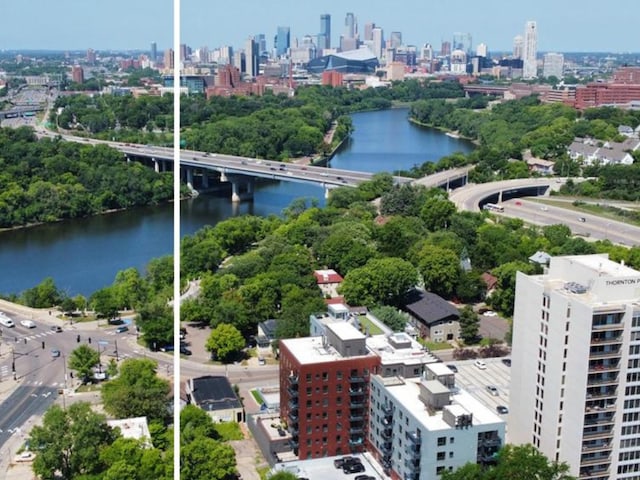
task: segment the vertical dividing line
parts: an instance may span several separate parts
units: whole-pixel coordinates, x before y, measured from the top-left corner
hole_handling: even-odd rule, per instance
[[[174,134],[173,142],[174,176],[173,244],[174,277],[173,290],[174,349],[173,354],[173,420],[174,430],[173,434],[174,448],[174,480],[180,480],[180,386],[181,382],[180,365],[180,251],[180,68],[182,60],[180,46],[180,0],[173,0],[173,47],[174,51],[173,80],[173,98],[174,120],[173,124]]]

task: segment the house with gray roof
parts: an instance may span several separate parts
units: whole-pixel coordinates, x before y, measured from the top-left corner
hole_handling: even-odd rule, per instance
[[[243,422],[245,417],[243,407],[235,392],[226,376],[216,376],[208,375],[189,379],[186,384],[186,391],[188,402],[195,405],[204,410],[210,415],[215,422]]]
[[[435,294],[421,290],[415,289],[406,294],[401,303],[401,308],[410,314],[416,321],[422,337],[426,337],[435,342],[441,342],[457,340],[460,336],[459,312],[457,308],[444,299]]]
[[[569,146],[567,150],[570,158],[574,160],[580,160],[586,165],[598,164],[605,165],[631,165],[634,160],[630,152],[635,151],[640,147],[640,139],[629,137],[623,142],[606,142],[602,143],[590,138],[576,138]]]

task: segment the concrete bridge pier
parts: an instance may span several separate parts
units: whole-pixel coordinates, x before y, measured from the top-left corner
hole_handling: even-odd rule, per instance
[[[152,161],[154,165],[154,170],[156,173],[160,173],[161,172],[161,168],[160,163],[157,159],[153,158],[152,157]]]
[[[231,180],[232,190],[232,202],[240,202],[246,200],[253,200],[254,194],[254,178],[250,178],[243,182],[237,179],[235,180]],[[243,186],[247,189],[243,192]]]
[[[498,200],[497,204],[502,203],[503,199],[503,192],[501,189],[498,194]]]
[[[209,182],[208,171],[205,169],[203,169],[202,172],[202,186],[204,189],[208,189],[209,187]]]
[[[187,168],[186,171],[186,175],[187,185],[189,188],[189,189],[193,190],[193,185],[194,177],[193,173],[194,173],[192,168]]]

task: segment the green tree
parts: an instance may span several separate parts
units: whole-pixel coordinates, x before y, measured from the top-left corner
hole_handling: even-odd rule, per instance
[[[190,443],[181,446],[181,467],[180,478],[184,480],[231,480],[236,478],[236,465],[235,452],[231,446],[206,437],[198,437]]]
[[[92,411],[89,403],[83,402],[71,404],[65,411],[59,405],[54,405],[48,409],[44,416],[42,425],[34,426],[31,432],[29,440],[31,448],[37,453],[33,463],[34,473],[44,480],[52,480],[59,479],[70,480],[81,475],[94,475],[103,471],[104,465],[97,454],[101,449],[110,444],[116,439],[117,435],[106,423],[105,416]]]
[[[181,444],[187,444],[199,437],[204,437],[211,438],[215,440],[219,438],[212,419],[207,412],[194,405],[186,405],[180,413],[181,429]]]
[[[172,311],[163,297],[157,296],[152,300],[145,303],[139,310],[139,314],[135,321],[142,333],[142,338],[146,345],[155,350],[160,347],[173,342],[173,316]]]
[[[102,398],[105,411],[117,418],[125,418],[139,416],[146,416],[150,419],[164,419],[169,415],[168,406],[168,395],[170,391],[169,383],[156,375],[157,363],[150,359],[127,359],[120,365],[120,373],[118,377],[109,381],[102,386]]]
[[[100,361],[99,353],[88,345],[84,344],[72,351],[69,357],[68,366],[70,369],[75,370],[80,378],[82,378],[83,383],[87,383],[90,379],[93,373],[93,369]]]
[[[93,293],[90,298],[89,303],[98,316],[110,319],[115,317],[118,315],[119,307],[113,287],[106,287]]]
[[[448,298],[452,296],[459,278],[460,262],[458,256],[451,250],[439,247],[429,244],[425,244],[416,256],[419,270],[423,278],[425,289],[438,295]]]
[[[479,325],[479,316],[473,311],[472,307],[467,305],[461,311],[459,320],[461,331],[461,336],[465,343],[470,344],[476,341],[478,337]]]
[[[298,476],[286,470],[282,470],[268,477],[268,480],[297,480]]]
[[[394,307],[385,305],[385,306],[376,307],[371,310],[371,313],[379,320],[395,332],[404,332],[408,319],[403,313]]]
[[[245,345],[245,341],[238,329],[231,324],[221,323],[211,331],[211,333],[206,342],[205,347],[207,351],[211,352],[214,357],[224,362],[228,361],[233,357],[239,354]]]
[[[116,360],[112,358],[113,359],[110,359],[105,369],[105,372],[108,377],[108,378],[112,378],[118,375],[119,370],[118,365]]]
[[[25,291],[22,296],[25,304],[33,308],[48,308],[59,304],[62,300],[62,294],[56,286],[52,277],[47,277],[37,286]]]

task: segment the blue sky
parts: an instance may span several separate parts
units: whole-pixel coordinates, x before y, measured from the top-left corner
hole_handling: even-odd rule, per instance
[[[0,0],[0,49],[47,49],[51,50],[120,49],[139,49],[148,50],[151,42],[156,41],[159,50],[171,47],[173,43],[173,0]]]
[[[356,16],[361,30],[365,23],[374,22],[383,28],[386,36],[392,31],[402,31],[405,43],[419,45],[429,41],[437,50],[443,38],[450,40],[453,32],[470,32],[474,46],[483,41],[494,51],[511,49],[513,37],[522,32],[526,20],[536,20],[538,24],[538,51],[591,51],[640,52],[640,38],[636,24],[640,14],[640,2],[636,0],[614,0],[608,3],[594,0],[539,0],[524,2],[509,0],[386,0],[325,0],[321,1],[289,0],[243,0],[232,2],[217,0],[181,0],[182,41],[194,48],[205,45],[211,48],[224,45],[241,47],[248,35],[264,33],[270,49],[278,25],[290,26],[292,38],[319,32],[319,14],[328,13],[332,16],[332,44],[336,43],[343,27],[345,14],[352,11]],[[1,0],[0,49],[46,48],[51,49],[148,49],[151,41],[156,41],[160,50],[172,45],[172,0],[111,0],[103,2],[92,0]]]

